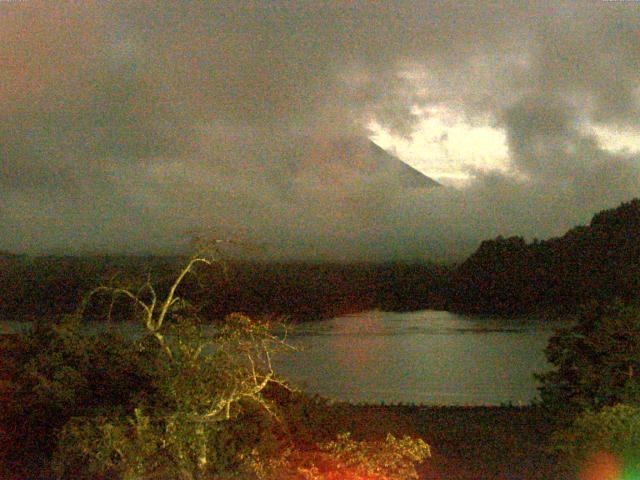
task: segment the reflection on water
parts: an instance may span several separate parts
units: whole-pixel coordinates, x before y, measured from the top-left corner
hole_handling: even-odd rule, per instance
[[[533,321],[468,317],[440,311],[426,311],[404,313],[368,312],[317,322],[299,324],[288,336],[289,342],[299,349],[294,352],[280,353],[275,360],[277,371],[302,389],[338,400],[366,402],[445,404],[470,404],[527,403],[537,395],[536,384],[532,374],[549,369],[543,351],[553,330],[562,325]],[[120,324],[119,328],[134,338],[145,330],[138,324]],[[2,329],[14,331],[24,328],[25,324],[3,322]],[[96,331],[105,328],[104,324],[92,326]]]
[[[371,312],[298,326],[290,340],[301,351],[281,356],[277,364],[282,373],[306,390],[341,400],[396,403],[465,404],[529,403],[537,394],[536,384],[531,374],[549,369],[543,353],[549,337],[558,325],[551,326],[540,321],[528,321],[467,317],[439,311],[422,311],[406,313]]]

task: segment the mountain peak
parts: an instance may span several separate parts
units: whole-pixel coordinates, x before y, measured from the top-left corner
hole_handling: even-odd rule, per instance
[[[372,141],[369,141],[369,146],[371,153],[371,158],[378,170],[384,170],[398,178],[402,186],[410,188],[427,188],[440,187],[441,184],[412,167],[385,150],[381,147]]]

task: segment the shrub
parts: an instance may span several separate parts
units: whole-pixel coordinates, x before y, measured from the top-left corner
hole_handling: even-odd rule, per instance
[[[632,472],[636,474],[640,473],[640,407],[619,404],[614,406],[607,406],[597,412],[587,411],[578,416],[569,427],[554,435],[554,449],[559,452],[566,463],[575,470],[584,471],[590,468],[596,462],[607,461],[608,469],[616,471],[623,470],[626,476],[620,476],[615,478],[636,478],[629,476]]]
[[[347,478],[351,480],[403,480],[419,478],[415,465],[422,462],[430,456],[429,446],[420,439],[416,439],[406,436],[399,439],[390,434],[384,441],[357,441],[351,438],[350,433],[338,434],[335,440],[318,444],[313,448],[305,450],[290,450],[276,460],[259,463],[256,469],[262,478],[272,478],[280,480],[341,480]]]
[[[356,478],[384,479],[416,478],[414,464],[428,457],[428,447],[422,440],[387,438],[386,442],[355,442],[346,434],[329,443],[314,427],[322,424],[322,402],[292,391],[273,371],[271,357],[274,351],[288,346],[272,333],[271,324],[232,313],[205,335],[196,309],[184,302],[177,294],[179,285],[198,263],[210,263],[205,257],[193,257],[181,272],[161,300],[148,280],[137,291],[121,286],[100,286],[88,298],[97,293],[127,298],[136,306],[136,315],[143,323],[147,332],[139,339],[129,339],[112,332],[95,335],[86,330],[79,314],[53,322],[36,322],[31,330],[4,345],[9,359],[1,430],[15,433],[15,446],[4,460],[21,465],[22,476],[33,478],[84,479],[120,478],[125,479],[283,478],[316,480],[341,478],[340,471]]]
[[[640,311],[638,307],[616,304],[612,306],[592,305],[584,309],[577,319],[577,324],[573,327],[561,330],[551,338],[546,351],[547,358],[557,369],[538,376],[542,383],[540,393],[543,403],[552,410],[560,413],[566,418],[570,419],[581,411],[588,409],[595,410],[620,403],[636,403],[640,397]]]
[[[283,343],[271,333],[269,324],[255,321],[240,314],[231,314],[209,335],[203,334],[196,311],[180,299],[176,292],[181,282],[197,263],[209,263],[205,257],[194,257],[180,273],[164,299],[158,299],[152,285],[148,281],[137,292],[121,287],[100,287],[94,291],[126,296],[138,305],[148,334],[135,344],[138,350],[155,352],[151,382],[154,393],[139,399],[133,412],[118,410],[106,414],[77,416],[62,429],[53,463],[57,477],[91,478],[96,475],[113,475],[124,478],[204,478],[245,469],[250,454],[262,453],[275,444],[264,439],[270,438],[269,422],[273,414],[272,406],[262,392],[271,383],[285,384],[276,377],[271,366],[271,352]],[[81,475],[74,467],[85,466]],[[244,425],[242,430],[234,428],[238,423]]]
[[[0,454],[2,463],[10,465],[12,470],[28,477],[34,477],[47,466],[58,431],[71,417],[116,409],[132,411],[139,398],[153,394],[152,381],[153,355],[150,351],[142,352],[116,332],[106,332],[96,335],[87,335],[79,319],[73,315],[52,320],[37,320],[29,331],[15,336],[1,338],[2,363],[6,377],[0,397],[0,425],[7,434]]]

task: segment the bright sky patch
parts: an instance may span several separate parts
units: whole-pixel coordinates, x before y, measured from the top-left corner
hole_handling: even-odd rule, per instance
[[[601,148],[617,153],[627,153],[629,154],[640,153],[640,129],[616,129],[600,125],[589,125],[584,128],[587,132],[595,136]]]
[[[383,127],[380,123],[373,121],[368,125],[372,134],[371,139],[383,148],[393,151],[399,158],[437,181],[447,184],[459,185],[468,182],[476,171],[496,170],[507,174],[511,169],[506,136],[504,131],[489,124],[472,123],[463,115],[445,106],[438,105],[426,107],[414,107],[413,113],[419,119],[410,137],[404,137],[394,134]]]

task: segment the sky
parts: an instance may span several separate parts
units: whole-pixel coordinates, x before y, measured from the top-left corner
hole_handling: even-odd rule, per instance
[[[235,240],[260,258],[331,260],[457,260],[475,249],[481,240],[501,235],[545,239],[587,222],[594,213],[640,195],[640,2],[631,1],[378,1],[224,1],[48,2],[16,0],[0,2],[0,250],[27,253],[171,252],[184,247],[192,233]],[[369,139],[445,186],[428,190],[409,189],[393,179],[366,171]]]

